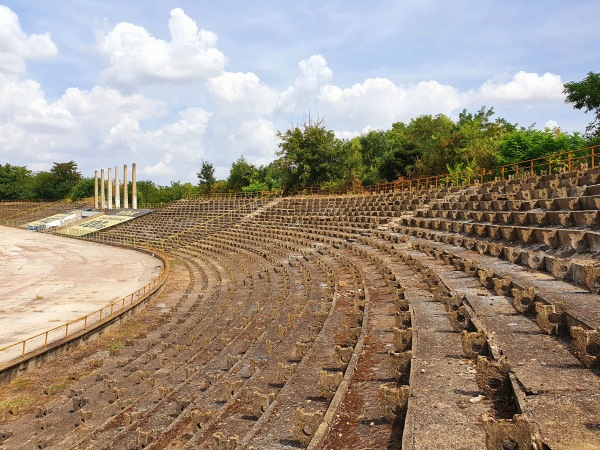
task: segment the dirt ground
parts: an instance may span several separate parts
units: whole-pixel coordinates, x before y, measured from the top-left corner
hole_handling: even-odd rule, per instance
[[[152,256],[128,250],[77,240],[67,239],[52,235],[4,227],[0,227],[0,323],[0,348],[4,347],[93,312],[115,300],[121,299],[147,284],[160,275],[163,263]],[[19,355],[6,351],[0,353],[0,362],[9,360]],[[35,348],[37,342],[27,349]]]

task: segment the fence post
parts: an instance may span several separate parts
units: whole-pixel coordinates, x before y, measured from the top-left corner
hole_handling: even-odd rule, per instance
[[[592,169],[595,168],[595,147],[592,147],[591,150],[591,167]]]
[[[530,169],[532,178],[534,175],[534,162],[535,161],[531,160]]]

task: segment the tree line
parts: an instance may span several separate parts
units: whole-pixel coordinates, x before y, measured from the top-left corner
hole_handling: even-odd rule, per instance
[[[173,182],[168,186],[158,186],[150,180],[142,180],[137,183],[138,203],[155,204],[166,203],[191,195],[226,192],[246,192],[282,190],[286,193],[310,187],[342,187],[368,185],[394,181],[402,177],[428,176],[473,169],[490,169],[559,152],[600,144],[600,75],[590,72],[582,82],[571,82],[564,85],[565,103],[572,103],[574,108],[593,114],[593,120],[588,126],[585,134],[563,132],[559,129],[536,130],[533,126],[523,127],[496,116],[492,108],[481,107],[477,112],[462,111],[456,121],[443,114],[418,116],[407,123],[397,121],[387,130],[371,130],[349,140],[336,137],[334,131],[327,129],[325,117],[307,115],[301,123],[277,134],[279,142],[275,160],[267,165],[254,165],[242,156],[232,163],[227,180],[216,180],[214,164],[203,160],[197,175],[197,184]],[[81,176],[74,160],[66,163],[54,163],[52,170],[34,173],[23,166],[0,165],[0,200],[84,198],[93,196],[93,179]]]

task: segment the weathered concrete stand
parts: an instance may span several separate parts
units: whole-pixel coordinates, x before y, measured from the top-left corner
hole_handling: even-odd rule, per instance
[[[121,209],[121,193],[118,166],[115,166],[114,177],[113,181],[111,168],[108,168],[108,180],[105,180],[104,174],[104,169],[100,169],[100,186],[98,186],[98,170],[95,171],[94,180],[94,209],[109,210],[113,210],[113,198],[114,200],[114,209]],[[137,209],[137,185],[136,163],[132,163],[132,209]],[[129,209],[128,189],[127,165],[123,165],[123,208]],[[105,181],[108,183],[108,199],[105,199]],[[100,187],[100,194],[97,192]],[[113,193],[113,184],[114,186],[114,196]]]

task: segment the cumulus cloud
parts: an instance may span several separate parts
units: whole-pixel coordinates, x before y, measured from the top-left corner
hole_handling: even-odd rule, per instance
[[[166,135],[188,137],[202,135],[206,132],[207,127],[212,114],[204,109],[199,107],[191,107],[180,112],[180,120],[172,124],[168,124],[161,129],[161,133]]]
[[[298,65],[300,71],[300,75],[295,81],[294,85],[289,87],[280,95],[279,104],[278,106],[283,113],[289,113],[305,107],[310,104],[310,98],[319,93],[321,87],[327,84],[332,78],[333,74],[332,70],[328,67],[327,62],[322,55],[314,55],[307,59],[300,61]]]
[[[251,113],[259,115],[270,114],[276,105],[277,101],[277,93],[272,89],[262,84],[258,76],[253,73],[239,73],[225,72],[217,76],[209,79],[206,83],[207,89],[217,101],[223,110],[228,110],[236,115],[243,116]]]
[[[153,165],[149,166],[143,166],[140,170],[140,174],[152,177],[159,175],[174,175],[176,174],[175,170],[171,167],[169,165],[173,158],[172,154],[167,153],[163,157],[159,162]]]
[[[513,101],[549,99],[555,100],[563,98],[563,84],[559,75],[546,73],[541,76],[536,73],[530,73],[523,71],[518,71],[509,82],[490,80],[486,81],[479,89],[479,95],[484,98],[492,100]]]
[[[99,32],[97,38],[97,49],[109,64],[102,75],[109,82],[118,86],[131,89],[140,84],[145,85],[161,82],[190,82],[197,79],[205,79],[220,73],[224,68],[228,58],[217,48],[217,36],[212,32],[198,28],[196,23],[180,8],[174,8],[170,14],[169,27],[171,40],[167,41],[155,38],[143,27],[122,21],[107,33]]]
[[[0,73],[14,75],[24,72],[26,67],[25,60],[32,59],[45,59],[53,57],[59,52],[49,34],[34,34],[28,35],[22,31],[18,16],[10,9],[6,6],[0,5]]]

